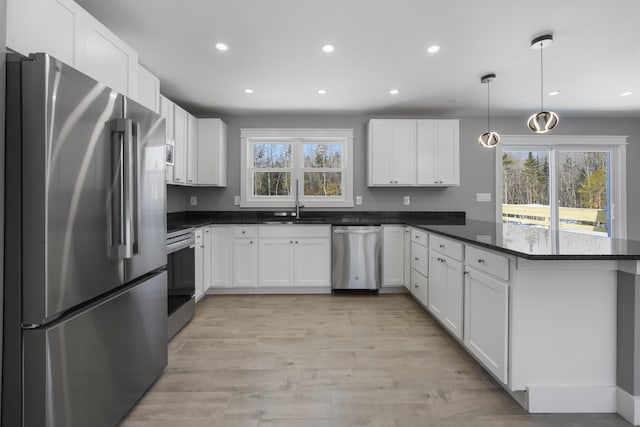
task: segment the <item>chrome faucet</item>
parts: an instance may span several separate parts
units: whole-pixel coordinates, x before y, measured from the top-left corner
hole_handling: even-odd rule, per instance
[[[299,181],[300,180],[296,179],[296,184],[295,203],[295,209],[296,209],[295,213],[296,219],[300,220],[300,208],[302,208],[305,206],[300,204],[299,191]]]

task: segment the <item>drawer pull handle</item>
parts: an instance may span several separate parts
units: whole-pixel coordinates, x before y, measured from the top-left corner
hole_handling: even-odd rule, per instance
[[[417,262],[419,259],[419,257],[414,257],[414,258]]]
[[[414,284],[415,289],[416,288],[419,288],[419,285],[418,284]]]
[[[253,241],[250,241],[250,244],[253,244]]]
[[[290,241],[290,244],[293,244],[293,241]]]
[[[478,259],[477,262],[481,264],[485,263],[485,260],[483,259]]]
[[[439,246],[440,249],[444,249],[445,247],[445,245],[441,244]]]
[[[440,263],[444,263],[446,262],[445,260],[441,258],[437,258],[437,259]]]
[[[244,230],[242,230],[242,234],[245,234],[247,232]]]
[[[420,238],[420,236],[416,235],[415,237],[418,241]]]

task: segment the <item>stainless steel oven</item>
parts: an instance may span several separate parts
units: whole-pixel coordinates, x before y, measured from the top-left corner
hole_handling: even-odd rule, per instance
[[[168,286],[168,336],[169,340],[174,336],[193,318],[195,310],[195,234],[193,228],[183,228],[167,232],[167,258]]]

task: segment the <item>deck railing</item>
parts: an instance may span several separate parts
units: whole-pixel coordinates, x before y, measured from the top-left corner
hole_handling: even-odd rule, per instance
[[[604,209],[570,208],[566,207],[559,207],[560,225],[561,229],[570,229],[587,231],[606,232],[608,231],[607,225],[608,221],[607,214]],[[503,221],[522,224],[531,225],[550,226],[550,207],[547,205],[524,205],[502,204],[502,213]]]

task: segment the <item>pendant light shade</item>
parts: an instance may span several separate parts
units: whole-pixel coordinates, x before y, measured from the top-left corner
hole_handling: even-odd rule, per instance
[[[544,35],[531,40],[531,48],[535,50],[540,50],[540,111],[531,115],[527,122],[528,127],[533,133],[543,134],[552,130],[559,124],[559,118],[558,114],[552,111],[545,111],[543,103],[544,85],[543,54],[543,49],[553,43],[553,35]]]
[[[481,77],[481,83],[487,84],[487,131],[483,133],[479,136],[478,141],[481,146],[485,148],[493,148],[500,143],[500,136],[496,131],[491,131],[490,120],[490,83],[496,78],[496,74],[492,73]]]

